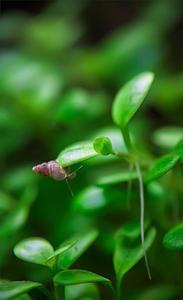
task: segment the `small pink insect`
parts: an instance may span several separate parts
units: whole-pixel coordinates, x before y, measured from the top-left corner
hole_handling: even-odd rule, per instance
[[[61,167],[57,161],[51,160],[52,161],[42,163],[35,166],[31,169],[36,173],[38,173],[43,175],[46,176],[53,178],[55,180],[60,181],[66,179],[73,179],[76,175],[76,173],[74,172],[70,173],[68,167],[65,168]]]

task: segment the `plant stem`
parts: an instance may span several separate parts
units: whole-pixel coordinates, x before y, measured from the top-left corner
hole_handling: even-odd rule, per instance
[[[129,128],[127,127],[123,128],[121,128],[122,134],[126,145],[128,150],[130,153],[134,153],[133,145],[131,140],[129,132]]]
[[[146,267],[149,279],[151,280],[151,274],[150,270],[146,253],[145,249],[144,232],[144,194],[143,181],[141,172],[140,167],[137,161],[135,164],[135,165],[138,177],[139,182],[140,200],[140,220],[141,236],[141,240],[144,254],[145,262]]]
[[[120,300],[121,298],[121,282],[118,278],[116,284],[116,300]]]
[[[140,166],[137,160],[135,159],[134,163],[138,177],[139,184],[140,202],[140,222],[141,240],[144,254],[145,262],[145,263],[149,279],[151,280],[151,275],[149,266],[145,249],[144,232],[144,195],[143,180],[140,168]],[[130,137],[129,128],[127,127],[123,128],[121,128],[122,134],[126,145],[128,149],[129,153],[133,155],[135,151]]]

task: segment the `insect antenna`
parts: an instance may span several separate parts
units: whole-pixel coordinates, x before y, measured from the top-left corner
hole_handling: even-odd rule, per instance
[[[70,192],[72,197],[74,197],[74,194],[70,184],[67,178],[65,179]]]
[[[82,167],[83,169],[83,165],[80,166],[76,169],[69,174],[72,175],[79,171]]]
[[[72,171],[66,179],[66,182],[69,189],[72,197],[74,196],[74,194],[68,179],[71,178],[73,178],[76,172],[79,170],[84,166],[82,165],[80,166],[76,169],[77,170]]]

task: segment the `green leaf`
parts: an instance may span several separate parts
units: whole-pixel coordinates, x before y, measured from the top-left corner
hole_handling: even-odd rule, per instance
[[[13,208],[14,201],[13,200],[9,195],[1,191],[0,192],[0,213],[6,211],[8,211]]]
[[[118,184],[122,182],[129,182],[127,181],[137,179],[137,173],[135,171],[131,172],[128,170],[121,171],[117,170],[116,172],[111,172],[111,174],[107,175],[104,176],[98,179],[96,183],[99,186],[105,186]]]
[[[159,146],[167,149],[172,150],[179,141],[180,140],[183,138],[183,128],[179,127],[167,127],[169,126],[160,128],[153,133],[153,140],[155,144]]]
[[[101,136],[107,137],[109,138],[112,144],[112,146],[115,152],[126,152],[127,154],[127,149],[125,143],[123,139],[123,137],[119,128],[115,127],[105,127],[107,128],[102,128],[98,130],[93,134],[92,134],[91,138],[92,140],[98,138],[96,137]]]
[[[40,284],[35,282],[27,281],[8,281],[0,280],[0,299],[4,300],[9,299],[13,299],[18,296],[23,294],[37,287],[39,287],[42,285]]]
[[[62,286],[74,285],[86,283],[95,283],[99,282],[103,283],[110,284],[110,280],[100,275],[96,274],[95,273],[83,270],[64,270],[66,271],[62,271],[55,275],[54,280],[55,285],[57,286],[61,285]]]
[[[97,288],[95,284],[91,283],[84,283],[86,284],[72,285],[74,286],[70,285],[65,287],[65,296],[66,300],[76,300],[81,299],[100,300],[100,296]]]
[[[162,176],[172,169],[175,165],[179,159],[179,156],[173,153],[172,153],[165,155],[161,157],[157,160],[155,162],[151,169],[148,172],[145,177],[145,182],[147,183],[157,179],[158,178]]]
[[[130,237],[130,241],[128,238],[117,239],[116,244],[114,255],[114,266],[116,274],[118,281],[120,281],[125,274],[143,258],[144,254],[144,250],[143,250],[140,238],[137,240],[135,236],[135,240],[133,243]],[[148,249],[152,244],[154,240],[156,233],[155,229],[151,227],[145,236],[145,250],[147,251]]]
[[[165,236],[164,237],[163,241],[163,245],[167,248],[171,250],[183,250],[183,223],[180,223],[167,232]]]
[[[94,142],[93,145],[94,148],[97,153],[104,155],[108,155],[113,153],[112,144],[109,138],[107,137],[97,137]]]
[[[134,298],[137,300],[170,300],[177,299],[179,293],[178,289],[174,286],[168,285],[158,285],[150,287],[146,290],[143,290],[139,295]]]
[[[53,262],[51,263],[55,262],[55,258],[60,255],[61,255],[76,244],[77,240],[70,240],[68,241],[67,241],[61,244],[57,250],[55,251],[54,252],[52,255],[47,258],[47,262],[50,262],[48,263]]]
[[[73,206],[74,210],[78,211],[82,213],[95,213],[99,211],[101,211],[107,207],[110,207],[112,210],[118,204],[120,203],[120,207],[122,205],[122,201],[126,196],[126,194],[124,195],[119,191],[113,188],[105,188],[93,186],[89,186],[76,195],[74,199]]]
[[[58,163],[63,167],[65,167],[84,161],[88,159],[96,156],[99,155],[95,150],[93,146],[93,142],[89,141],[84,141],[86,142],[82,142],[74,144],[62,151],[57,158]]]
[[[181,139],[180,142],[179,141],[174,150],[177,155],[179,155],[180,159],[183,160],[183,139]]]
[[[37,237],[33,238],[29,238],[22,241],[17,244],[14,249],[14,254],[19,258],[25,261],[37,264],[45,265],[48,266],[48,262],[47,261],[50,257],[54,255],[54,250],[51,244],[46,240],[42,238],[38,238]]]
[[[18,300],[31,300],[32,299],[28,294],[24,294],[15,298],[13,299]]]
[[[26,221],[28,217],[30,207],[33,201],[34,201],[37,194],[37,190],[34,188],[27,188],[25,192],[23,193],[22,197],[17,205],[17,207],[8,214],[6,218],[1,222],[0,227],[0,238],[4,238],[12,235],[23,226]]]
[[[121,240],[126,238],[134,240],[140,237],[141,233],[140,226],[140,222],[137,220],[133,220],[123,225],[116,233],[116,239]],[[144,225],[144,230],[146,230],[149,224],[149,223],[147,220]]]
[[[114,122],[120,127],[123,128],[128,124],[130,120],[139,108],[143,102],[150,88],[153,81],[154,77],[153,73],[149,72],[145,72],[140,74],[127,83],[124,87],[122,87],[115,98],[112,109],[112,114]]]
[[[94,230],[91,230],[91,231],[85,234],[79,236],[79,235],[75,237],[76,241],[77,241],[71,248],[66,251],[58,258],[57,265],[59,268],[66,269],[70,267],[81,255],[85,252],[98,236],[98,231]]]

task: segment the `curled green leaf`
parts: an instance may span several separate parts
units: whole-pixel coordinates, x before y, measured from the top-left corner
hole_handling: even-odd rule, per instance
[[[93,144],[93,146],[96,152],[103,155],[108,155],[113,153],[112,144],[109,138],[107,137],[99,137],[97,138],[96,138]]]

